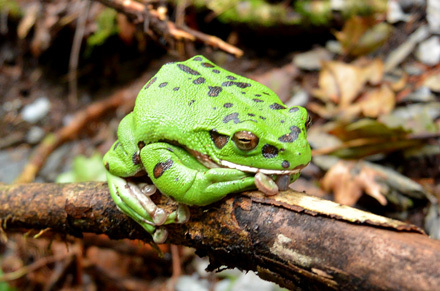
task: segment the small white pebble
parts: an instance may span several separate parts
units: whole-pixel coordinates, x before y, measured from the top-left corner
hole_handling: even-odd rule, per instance
[[[438,36],[434,36],[420,43],[416,52],[416,55],[419,60],[425,64],[431,66],[438,64],[440,61],[440,39]]]
[[[42,119],[43,118],[49,113],[51,104],[49,100],[45,97],[41,97],[36,100],[32,103],[25,106],[22,111],[21,113],[23,120],[24,120],[30,123],[35,123]]]
[[[42,140],[45,134],[45,131],[41,128],[37,126],[34,126],[30,128],[26,135],[26,141],[31,144],[35,144]]]

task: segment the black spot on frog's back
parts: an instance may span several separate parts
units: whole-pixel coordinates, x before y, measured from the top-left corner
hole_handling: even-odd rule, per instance
[[[289,113],[293,113],[298,111],[300,109],[297,107],[293,107],[289,109]]]
[[[226,81],[228,82],[223,82],[221,86],[226,87],[234,86],[234,85],[240,88],[244,88],[252,86],[251,85],[250,83],[238,82],[230,81]]]
[[[177,64],[177,65],[179,68],[180,69],[186,73],[193,75],[200,75],[200,73],[199,72],[194,70],[187,66],[182,64]]]
[[[203,67],[208,68],[212,68],[215,66],[210,63],[205,62],[201,64]]]
[[[233,105],[233,103],[226,103],[222,106],[226,108],[231,108]]]
[[[209,90],[208,95],[210,97],[217,97],[220,93],[222,90],[222,88],[217,86],[208,86]]]
[[[274,110],[286,109],[287,108],[283,105],[276,103],[274,103],[269,106],[269,107]]]
[[[282,135],[278,140],[282,142],[289,143],[294,142],[298,137],[301,132],[301,130],[299,127],[295,126],[292,126],[289,128],[291,132],[287,134]]]
[[[144,88],[144,89],[148,89],[157,79],[157,77],[152,78],[149,82],[148,82]]]
[[[227,115],[223,118],[223,122],[225,123],[229,123],[227,122],[232,121],[237,124],[237,123],[241,122],[240,121],[238,117],[239,113],[235,112],[236,113],[232,113]]]
[[[197,85],[202,84],[206,81],[205,80],[203,77],[201,77],[197,78],[197,79],[192,82]]]

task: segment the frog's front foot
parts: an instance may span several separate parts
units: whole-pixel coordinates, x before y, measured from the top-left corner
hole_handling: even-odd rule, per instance
[[[188,207],[180,203],[177,210],[168,215],[163,209],[158,207],[149,197],[156,192],[157,188],[153,185],[142,183],[137,184],[132,182],[129,182],[122,178],[113,175],[108,172],[107,173],[108,182],[111,195],[119,209],[137,222],[147,231],[151,234],[155,243],[162,243],[167,239],[168,231],[163,227],[157,227],[171,223],[185,223],[189,218],[190,213]]]

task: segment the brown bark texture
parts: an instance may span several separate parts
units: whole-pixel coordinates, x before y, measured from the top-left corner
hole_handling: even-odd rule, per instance
[[[209,256],[211,264],[208,268],[214,270],[224,265],[257,272],[259,276],[289,289],[298,290],[434,290],[440,286],[440,242],[431,239],[416,228],[402,223],[385,223],[368,218],[359,219],[364,213],[348,207],[341,207],[334,203],[291,191],[287,191],[268,198],[256,191],[233,195],[208,207],[191,207],[191,217],[189,223],[168,225],[169,235],[167,242],[196,248],[199,256]],[[105,183],[90,182],[71,184],[33,184],[0,185],[0,225],[6,233],[18,229],[50,229],[57,232],[81,237],[83,233],[103,233],[114,239],[128,238],[148,241],[150,237],[142,228],[118,210],[112,200]],[[169,199],[157,194],[157,203],[170,212],[176,205]],[[322,205],[326,210],[321,212],[316,205]]]

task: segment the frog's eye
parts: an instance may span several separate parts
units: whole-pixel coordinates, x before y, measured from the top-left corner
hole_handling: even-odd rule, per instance
[[[312,122],[312,120],[310,116],[311,115],[307,115],[307,119],[305,125],[306,129],[307,129],[311,126]]]
[[[234,134],[232,139],[236,145],[239,149],[245,151],[249,151],[253,149],[258,145],[259,139],[256,135],[248,131],[239,131]]]

